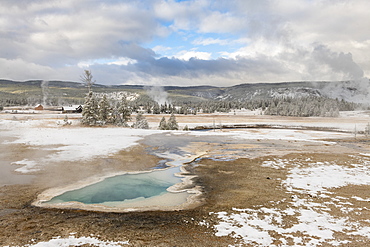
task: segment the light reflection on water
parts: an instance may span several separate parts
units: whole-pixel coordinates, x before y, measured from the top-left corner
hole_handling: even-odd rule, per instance
[[[68,202],[74,201],[86,204],[102,204],[112,202],[121,202],[128,201],[139,198],[148,198],[169,193],[171,193],[166,190],[173,185],[181,182],[181,178],[173,175],[180,172],[180,167],[173,167],[165,170],[155,170],[151,172],[135,174],[128,174],[120,175],[104,179],[103,181],[75,190],[66,192],[53,198],[46,203],[50,204]]]

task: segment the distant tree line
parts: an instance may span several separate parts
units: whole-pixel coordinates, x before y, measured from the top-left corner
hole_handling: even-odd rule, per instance
[[[34,106],[43,102],[43,98],[40,96],[29,96],[21,94],[0,94],[0,106],[6,107],[15,106]],[[53,96],[52,95],[48,97],[47,101],[47,105],[52,106],[68,105],[73,104],[82,104],[83,102],[84,101],[78,98],[64,98]]]
[[[99,98],[93,94],[89,98],[88,105],[87,107],[99,107],[101,113],[96,113],[85,116],[90,120],[84,119],[90,124],[102,123],[124,125],[127,120],[128,112],[123,112],[124,108],[131,113],[133,112],[145,114],[182,114],[213,113],[218,112],[225,113],[240,109],[254,110],[261,109],[266,115],[308,117],[311,116],[334,117],[339,116],[339,111],[352,111],[358,109],[364,109],[366,108],[362,105],[342,100],[313,96],[309,97],[291,98],[258,99],[246,100],[205,100],[201,102],[176,102],[159,104],[146,95],[141,95],[133,101],[110,102],[105,98]],[[24,95],[1,95],[0,100],[0,107],[27,105],[36,105],[43,100],[37,97],[27,97]],[[49,105],[72,104],[82,104],[81,100],[77,99],[71,99],[67,102],[62,102],[58,99],[49,97],[48,102]]]
[[[360,105],[352,102],[348,102],[343,100],[333,99],[325,97],[303,97],[301,98],[286,98],[278,100],[273,100],[268,106],[264,114],[269,115],[289,116],[306,117],[314,116],[327,117],[339,117],[339,111],[352,111],[360,108]]]
[[[265,115],[292,116],[301,117],[319,116],[326,117],[335,117],[339,116],[339,111],[352,111],[357,109],[364,108],[362,105],[342,100],[328,98],[326,97],[310,96],[310,97],[288,98],[290,97],[282,98],[267,99],[245,100],[241,101],[235,100],[234,101],[226,100],[222,101],[218,100],[208,100],[196,103],[192,102],[185,102],[169,104],[165,103],[160,105],[156,102],[148,100],[144,103],[139,100],[130,103],[131,108],[134,112],[140,110],[146,113],[159,114],[182,114],[213,113],[218,112],[227,113],[236,110],[246,109],[252,111],[257,109],[261,109]]]

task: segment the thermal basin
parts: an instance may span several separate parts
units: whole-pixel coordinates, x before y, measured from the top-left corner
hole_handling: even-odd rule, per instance
[[[127,174],[119,175],[107,178],[101,181],[78,189],[67,191],[59,195],[54,197],[50,200],[42,203],[42,204],[63,206],[63,204],[70,205],[75,202],[78,205],[84,204],[83,208],[88,209],[90,204],[94,209],[94,205],[98,205],[116,208],[141,207],[148,207],[175,206],[185,203],[189,194],[186,192],[171,192],[167,189],[174,185],[182,182],[181,177],[174,175],[180,172],[180,167],[172,167],[164,170],[154,170],[150,172],[131,174]]]

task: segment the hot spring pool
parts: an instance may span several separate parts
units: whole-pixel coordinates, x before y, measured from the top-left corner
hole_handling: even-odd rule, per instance
[[[49,189],[39,194],[37,198],[31,205],[35,206],[48,208],[71,209],[79,209],[91,211],[118,212],[144,211],[153,210],[168,211],[194,208],[204,203],[200,186],[193,182],[194,175],[186,174],[182,173],[182,168],[184,164],[188,164],[206,153],[202,152],[191,156],[184,157],[177,155],[170,156],[173,161],[168,162],[169,168],[163,169],[155,169],[150,171],[106,176],[106,177],[99,176],[89,177],[84,180],[76,181],[75,183]]]
[[[157,200],[157,204],[161,204],[161,199],[165,205],[167,205],[166,201],[169,197],[173,197],[170,201],[170,204],[177,203],[185,203],[188,193],[184,192],[178,193],[169,192],[167,189],[172,186],[181,182],[181,178],[174,174],[180,172],[180,167],[173,167],[163,170],[156,170],[144,173],[119,175],[107,178],[99,182],[84,187],[79,189],[67,191],[59,195],[54,197],[50,200],[42,203],[45,204],[56,204],[72,202],[77,202],[85,204],[94,204],[103,205],[111,207],[128,207],[137,204],[143,206],[150,206]],[[177,200],[172,200],[174,198]]]

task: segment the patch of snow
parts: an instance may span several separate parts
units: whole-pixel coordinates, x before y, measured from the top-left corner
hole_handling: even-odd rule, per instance
[[[361,201],[370,202],[370,198],[364,199],[360,197],[356,196],[352,196],[351,198],[358,200],[356,201]]]
[[[208,228],[210,227],[210,224],[204,220],[202,222],[201,220],[198,224],[201,226],[204,226]]]
[[[301,130],[279,129],[246,129],[242,131],[229,131],[225,132],[215,131],[194,131],[188,132],[189,135],[200,136],[212,135],[217,136],[225,136],[234,138],[239,139],[244,139],[248,140],[252,139],[271,140],[278,140],[299,141],[316,142],[331,145],[335,144],[335,142],[323,141],[319,140],[324,138],[333,139],[337,138],[348,137],[352,135],[345,133],[327,132],[317,131]]]
[[[349,235],[356,235],[365,236],[370,239],[370,227],[364,227],[354,232],[349,233]]]
[[[231,214],[224,212],[218,212],[217,215],[220,220],[219,224],[215,226],[216,232],[216,236],[227,236],[229,235],[235,238],[242,239],[244,243],[255,244],[266,246],[271,246],[273,239],[265,229],[260,230],[259,224],[266,225],[264,221],[259,219],[253,215],[250,218],[249,215],[245,213]],[[239,225],[236,228],[235,225]]]
[[[275,159],[277,160],[265,161],[263,162],[261,166],[264,167],[268,167],[278,169],[285,168],[286,164],[286,160],[280,159]]]
[[[219,223],[213,226],[216,232],[216,236],[230,236],[236,239],[237,246],[246,244],[256,246],[320,246],[326,243],[338,247],[352,242],[345,237],[337,237],[335,233],[340,233],[346,236],[353,235],[370,240],[370,228],[365,220],[355,220],[345,216],[331,216],[331,207],[336,207],[345,215],[352,213],[360,216],[363,212],[368,214],[369,209],[362,207],[356,207],[353,203],[349,202],[350,198],[339,196],[327,196],[333,192],[326,191],[330,188],[336,188],[352,184],[357,185],[370,184],[370,174],[368,170],[370,160],[360,159],[362,164],[349,164],[340,166],[332,162],[313,162],[309,159],[310,164],[304,166],[297,160],[276,159],[263,162],[262,166],[279,169],[283,167],[288,169],[288,175],[286,180],[282,181],[282,185],[286,188],[292,199],[285,208],[274,208],[281,202],[271,202],[272,208],[261,207],[260,209],[239,209],[233,208],[231,213],[225,212],[209,213],[217,216]],[[355,196],[351,198],[361,201],[368,201],[360,197]],[[290,221],[297,222],[292,225],[286,223]],[[308,198],[307,194],[316,195]]]
[[[15,169],[16,172],[25,173],[33,172],[38,171],[40,170],[35,161],[31,161],[27,159],[23,159],[23,160],[11,163],[17,165],[22,165],[22,167]]]
[[[16,140],[7,143],[20,144],[25,144],[33,148],[40,150],[56,151],[55,153],[35,160],[24,160],[15,162],[15,164],[21,164],[26,165],[17,171],[25,173],[35,171],[36,167],[41,170],[43,164],[48,164],[52,159],[60,162],[67,161],[75,161],[92,159],[98,156],[106,156],[130,147],[134,145],[145,136],[160,132],[156,130],[148,130],[112,127],[102,128],[76,127],[71,128],[55,127],[40,127],[40,122],[36,120],[30,121],[10,121],[4,120],[0,122],[2,129],[6,129],[6,134],[17,138]]]
[[[322,211],[315,207],[308,209],[301,207],[291,211],[279,211],[281,209],[269,208],[266,214],[266,208],[261,208],[260,210],[244,209],[244,212],[237,211],[234,213],[219,212],[210,214],[216,214],[220,222],[213,227],[216,231],[216,236],[231,236],[239,240],[244,244],[249,244],[255,246],[281,246],[280,244],[276,245],[272,243],[277,240],[290,243],[294,246],[305,244],[303,246],[319,246],[328,241],[339,244],[347,244],[348,240],[335,240],[334,233],[339,232],[346,233],[351,235],[366,236],[370,239],[370,228],[359,226],[359,224],[350,221],[345,217],[333,217],[328,212]],[[292,216],[293,212],[299,222],[291,227],[286,227],[281,219],[287,216]]]
[[[370,184],[370,173],[368,169],[364,167],[352,168],[348,168],[341,166],[332,164],[334,165],[317,165],[312,167],[302,168],[296,167],[291,170],[285,183],[289,187],[288,190],[291,190],[291,188],[298,189],[302,189],[307,191],[311,193],[323,192],[327,188],[336,188],[344,186],[349,184],[358,185],[363,185]]]
[[[324,162],[309,162],[307,167],[302,167],[302,163],[297,160],[276,159],[274,160],[264,161],[262,164],[263,167],[269,167],[277,169],[288,167],[288,165],[292,167],[289,171],[287,178],[283,183],[287,188],[288,192],[297,189],[304,190],[310,193],[324,192],[329,188],[336,188],[348,185],[348,184],[359,185],[366,185],[370,184],[370,172],[368,168],[370,164],[370,161],[366,160],[362,160],[363,164],[351,164],[348,166],[341,166],[334,163]],[[311,159],[306,159],[306,161],[311,161]]]
[[[130,241],[103,241],[93,237],[81,237],[77,238],[73,236],[69,236],[68,238],[62,238],[58,237],[50,240],[51,241],[45,242],[41,242],[34,244],[29,245],[25,245],[25,247],[61,247],[78,246],[89,245],[89,246],[110,247],[120,247],[123,245],[128,245]]]

